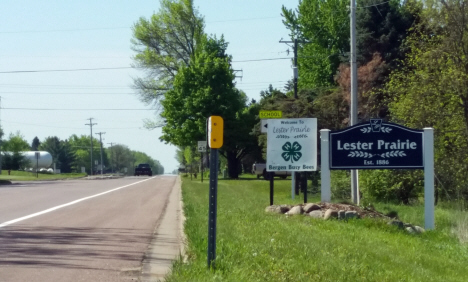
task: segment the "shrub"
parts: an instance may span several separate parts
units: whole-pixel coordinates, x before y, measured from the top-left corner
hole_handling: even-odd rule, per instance
[[[361,189],[367,197],[372,198],[378,201],[393,202],[407,204],[417,199],[419,195],[423,190],[424,184],[423,179],[424,179],[422,170],[364,170],[360,172],[359,180]]]

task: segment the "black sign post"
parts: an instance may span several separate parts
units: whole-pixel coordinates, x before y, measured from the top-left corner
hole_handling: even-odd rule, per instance
[[[423,158],[423,130],[411,129],[397,124],[382,122],[382,119],[371,119],[370,123],[362,123],[342,130],[330,132],[330,169],[421,169],[424,167]]]
[[[210,172],[209,195],[209,208],[208,231],[208,267],[212,267],[214,261],[216,257],[216,232],[217,210],[217,192],[218,162],[218,149],[211,149],[210,159]]]
[[[209,192],[209,207],[208,230],[208,242],[207,263],[209,268],[213,268],[215,267],[214,263],[216,258],[216,233],[217,211],[218,173],[218,149],[222,147],[223,143],[223,132],[224,122],[221,116],[211,116],[208,121],[208,129],[207,129],[209,140],[208,144],[210,148],[210,169]]]

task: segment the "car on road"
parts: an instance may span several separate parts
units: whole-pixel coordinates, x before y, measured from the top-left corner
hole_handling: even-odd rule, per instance
[[[135,166],[134,176],[146,175],[151,176],[152,176],[152,170],[149,164],[141,163],[143,164],[139,164],[136,168]]]

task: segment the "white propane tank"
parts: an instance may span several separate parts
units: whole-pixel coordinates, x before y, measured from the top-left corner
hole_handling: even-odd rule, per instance
[[[52,164],[53,160],[51,154],[45,151],[26,151],[21,153],[25,158],[27,160],[30,162],[28,167],[31,168],[36,168],[36,163],[38,166],[38,168],[49,168]],[[1,152],[2,155],[12,155],[12,152]],[[39,157],[36,161],[36,152],[39,153]]]

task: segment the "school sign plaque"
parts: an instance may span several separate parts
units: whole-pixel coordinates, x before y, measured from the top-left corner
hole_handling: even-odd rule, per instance
[[[424,168],[423,155],[423,130],[418,130],[409,128],[396,124],[383,122],[381,119],[371,119],[370,122],[359,124],[342,130],[330,132],[330,169],[420,169]]]
[[[266,169],[268,172],[281,171],[317,171],[317,118],[294,118],[292,119],[270,119],[268,123],[267,144],[267,156]]]

